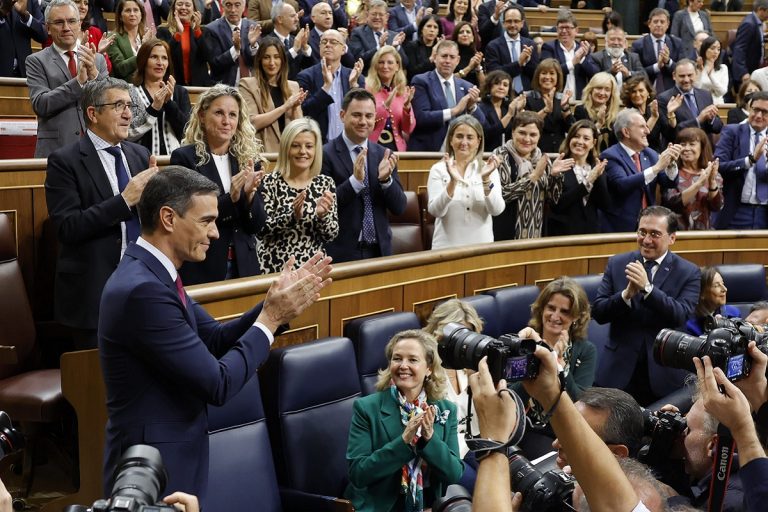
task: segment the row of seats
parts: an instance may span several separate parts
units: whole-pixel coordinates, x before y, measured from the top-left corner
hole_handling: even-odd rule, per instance
[[[210,504],[227,503],[227,508],[250,509],[256,503],[266,512],[285,510],[351,510],[351,505],[340,498],[347,483],[346,447],[353,403],[357,398],[374,392],[379,369],[387,365],[383,350],[392,335],[403,330],[421,327],[419,320],[413,312],[395,312],[354,319],[345,326],[344,337],[334,337],[272,350],[257,379],[252,379],[236,397],[224,406],[209,408],[210,442]],[[463,299],[472,304],[484,321],[484,334],[496,337],[505,333],[516,332],[528,323],[531,305],[539,294],[538,286],[518,286],[494,290]],[[761,265],[721,265],[719,269],[729,290],[729,301],[745,314],[753,302],[768,298],[765,280],[765,268]],[[595,299],[601,280],[601,275],[574,276],[585,289],[590,301]],[[608,337],[608,327],[592,322],[588,335],[600,352]],[[259,389],[269,390],[263,396]]]

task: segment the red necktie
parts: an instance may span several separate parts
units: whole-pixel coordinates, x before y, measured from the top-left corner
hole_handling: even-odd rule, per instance
[[[68,64],[68,68],[72,78],[76,77],[77,75],[77,65],[75,60],[74,53],[74,52],[70,50],[65,52],[68,57],[69,57]]]
[[[186,308],[187,304],[186,297],[180,275],[177,274],[177,277],[175,281],[177,292],[178,295],[181,301],[185,308]]]
[[[642,174],[642,169],[640,161],[639,153],[635,153],[632,157],[635,164],[636,169],[639,174]],[[643,182],[642,206],[644,210],[648,205],[648,203],[646,191],[646,187],[644,181]]]

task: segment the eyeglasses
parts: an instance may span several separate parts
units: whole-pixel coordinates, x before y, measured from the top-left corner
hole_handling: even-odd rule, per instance
[[[130,109],[131,113],[135,114],[138,106],[131,102],[126,102],[121,100],[115,102],[109,103],[95,104],[94,107],[99,107],[99,108],[108,106],[113,107],[114,111],[120,114],[122,114],[126,109]]]
[[[80,20],[76,18],[72,18],[68,19],[61,19],[50,21],[47,23],[61,29],[66,25],[73,26],[77,26],[80,22]]]
[[[768,110],[756,107],[752,106],[754,107],[750,107],[753,114],[764,116],[762,117],[768,116]]]
[[[342,46],[345,44],[335,39],[326,38],[328,39],[322,39],[320,42],[320,46]]]
[[[569,26],[571,25],[566,26],[564,25],[560,25],[556,27],[558,31],[571,31],[575,29],[575,26]]]
[[[637,232],[637,236],[642,239],[646,238],[646,236],[650,235],[652,239],[659,239],[666,234],[659,231],[650,231],[650,232],[643,229],[639,229]]]

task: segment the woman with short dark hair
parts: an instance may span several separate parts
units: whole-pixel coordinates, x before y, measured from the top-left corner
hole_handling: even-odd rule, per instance
[[[437,42],[443,34],[443,28],[440,17],[435,14],[424,16],[418,25],[417,34],[417,39],[406,42],[403,46],[403,50],[407,58],[407,64],[406,69],[409,82],[415,75],[427,72],[435,69],[435,65],[430,58]]]

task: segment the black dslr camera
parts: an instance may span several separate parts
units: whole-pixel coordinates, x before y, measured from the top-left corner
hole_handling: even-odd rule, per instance
[[[641,448],[638,457],[640,461],[652,467],[657,468],[668,460],[674,448],[675,442],[682,437],[687,427],[687,422],[684,416],[677,412],[670,412],[660,411],[656,413],[644,409],[644,435],[650,438],[650,443]]]
[[[764,332],[767,326],[756,326],[737,318],[709,317],[704,324],[707,334],[698,337],[670,329],[662,329],[657,335],[654,343],[653,352],[655,361],[663,366],[682,369],[695,372],[693,357],[709,356],[714,367],[720,367],[731,382],[738,381],[748,376],[753,362],[747,352],[748,343],[752,340],[756,341],[758,349],[768,354],[768,333]]]
[[[480,361],[484,356],[488,356],[487,363],[494,383],[504,378],[508,382],[519,381],[536,377],[539,370],[539,360],[533,355],[537,344],[534,339],[522,339],[513,334],[505,334],[498,339],[478,333],[458,323],[450,323],[444,327],[444,335],[438,347],[438,351],[443,363],[443,367],[450,369],[462,369],[466,368],[476,370]]]
[[[511,484],[512,489],[523,494],[522,512],[556,512],[572,510],[572,495],[576,481],[574,477],[558,469],[549,469],[546,460],[533,465],[528,459],[523,456],[519,448],[513,447],[510,451],[509,463]],[[548,460],[552,460],[551,456]]]
[[[79,505],[73,505],[65,508],[65,512],[176,512],[177,508],[158,501],[167,484],[167,474],[160,453],[156,448],[146,445],[134,445],[127,449],[116,469],[113,488],[110,499],[99,499],[89,508]]]

